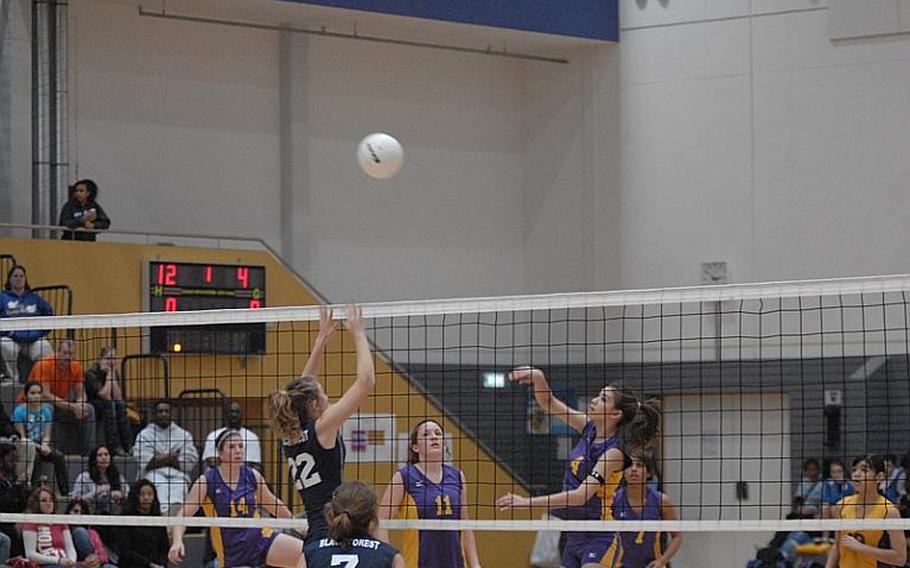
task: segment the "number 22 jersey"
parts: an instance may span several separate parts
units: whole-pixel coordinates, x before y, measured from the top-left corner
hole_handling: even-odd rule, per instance
[[[304,503],[309,525],[306,543],[327,536],[327,526],[324,514],[324,506],[331,501],[333,492],[343,481],[343,469],[345,454],[345,448],[342,438],[338,436],[334,448],[324,449],[318,441],[314,420],[304,423],[300,438],[296,440],[285,440],[283,449],[288,461],[292,478]]]

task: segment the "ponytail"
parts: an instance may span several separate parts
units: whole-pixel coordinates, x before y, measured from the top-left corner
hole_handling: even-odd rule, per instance
[[[331,500],[325,507],[325,515],[328,526],[328,535],[343,547],[349,546],[353,538],[362,535],[368,535],[373,524],[378,521],[376,495],[368,485],[359,481],[355,481],[342,484],[336,489]]]
[[[314,378],[304,376],[293,379],[283,389],[276,391],[269,395],[266,404],[266,409],[270,416],[270,422],[272,429],[285,439],[293,439],[299,437],[302,428],[301,419],[308,420],[308,409],[309,403],[317,399],[319,392],[318,382]]]
[[[659,433],[661,416],[660,401],[656,399],[649,399],[642,402],[637,399],[617,386],[612,386],[616,396],[615,406],[622,412],[623,416],[618,426],[619,433],[626,448],[631,449],[646,449],[651,447]]]

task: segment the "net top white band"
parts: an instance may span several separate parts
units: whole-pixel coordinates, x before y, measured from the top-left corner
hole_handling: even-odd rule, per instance
[[[789,531],[888,530],[910,530],[910,519],[742,520],[614,521],[518,520],[383,520],[380,527],[392,530],[453,530],[506,531],[647,532],[669,531],[692,532],[766,532]],[[262,527],[297,529],[305,528],[305,519],[201,517],[171,517],[151,516],[8,514],[0,514],[0,523],[26,523],[110,526],[175,526],[235,528]]]
[[[691,303],[805,297],[892,293],[910,291],[910,274],[899,275],[749,284],[738,284],[621,291],[575,293],[373,303],[362,305],[364,318],[380,318],[475,313],[512,312],[523,311]],[[42,317],[0,319],[0,331],[172,326],[282,322],[293,321],[319,321],[319,312],[316,306],[278,307],[247,310],[237,309]],[[334,307],[336,318],[344,318],[344,306]]]

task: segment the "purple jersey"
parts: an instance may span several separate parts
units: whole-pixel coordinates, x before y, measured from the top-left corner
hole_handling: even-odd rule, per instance
[[[251,467],[243,464],[240,471],[240,477],[233,489],[223,480],[219,468],[212,468],[205,472],[204,476],[207,486],[207,491],[203,506],[206,515],[211,517],[254,518],[260,517],[256,499],[258,484]],[[264,565],[269,548],[277,534],[271,528],[226,528],[212,527],[211,532],[211,540],[217,556],[219,567],[254,566]]]
[[[660,533],[641,531],[637,532],[620,532],[622,554],[621,567],[626,568],[644,568],[660,555]],[[620,489],[615,495],[613,503],[613,515],[616,520],[660,520],[662,494],[650,487],[645,487],[645,499],[643,508],[639,513],[631,506],[625,488]]]
[[[447,465],[443,465],[443,476],[439,484],[430,481],[416,465],[410,464],[400,470],[406,494],[399,517],[411,519],[461,519],[462,478],[460,469]],[[461,545],[460,531],[437,531],[410,531],[405,537],[403,553],[408,568],[446,568],[461,567],[465,566]]]
[[[582,431],[580,439],[569,455],[568,465],[563,482],[562,491],[568,491],[576,489],[583,484],[595,467],[600,458],[610,449],[614,448],[623,449],[618,435],[596,443],[596,429],[593,422],[588,422]],[[554,514],[562,519],[585,520],[593,520],[610,519],[609,508],[603,505],[612,503],[612,497],[621,480],[622,472],[611,475],[597,495],[581,506],[554,510]]]

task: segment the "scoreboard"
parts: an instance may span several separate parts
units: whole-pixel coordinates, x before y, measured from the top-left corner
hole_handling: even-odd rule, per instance
[[[216,309],[260,308],[266,306],[266,278],[264,266],[149,261],[147,269],[146,296],[148,311],[163,312]],[[257,354],[265,351],[265,324],[237,324],[229,325],[167,327],[154,327],[150,329],[151,349],[157,352],[206,353],[211,354]]]

